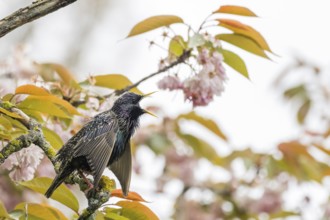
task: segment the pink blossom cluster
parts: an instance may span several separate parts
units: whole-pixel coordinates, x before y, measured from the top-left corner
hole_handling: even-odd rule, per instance
[[[42,150],[38,147],[34,145],[31,146],[23,149],[17,152],[10,155],[5,161],[2,166],[4,168],[10,171],[9,175],[12,180],[17,181],[26,181],[31,180],[34,176],[36,170],[43,156]]]
[[[211,51],[206,48],[202,48],[199,52],[197,57],[197,61],[200,67],[201,67],[199,72],[183,80],[182,80],[177,76],[167,76],[158,82],[158,86],[160,89],[177,90],[182,90],[184,94],[186,100],[192,101],[194,107],[199,106],[206,106],[213,100],[214,96],[220,96],[224,89],[224,83],[227,79],[223,65],[223,58],[222,54],[216,51]]]

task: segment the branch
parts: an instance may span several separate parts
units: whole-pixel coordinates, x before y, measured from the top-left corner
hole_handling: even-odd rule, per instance
[[[191,51],[192,50],[187,50],[183,52],[183,54],[179,57],[178,57],[176,61],[173,62],[167,66],[161,69],[156,72],[152,73],[133,84],[128,86],[123,89],[119,90],[117,90],[114,92],[116,95],[120,95],[138,86],[143,82],[153,77],[170,69],[174,67],[179,64],[183,63],[190,57]],[[111,94],[104,96],[107,98],[111,96],[112,94],[111,92]]]
[[[0,20],[0,38],[2,37],[13,30],[25,24],[35,20],[68,5],[78,0],[36,0],[30,5],[24,8],[22,8],[18,10],[10,15]]]
[[[22,118],[13,118],[19,121],[28,129],[28,133],[20,136],[17,138],[9,142],[0,152],[0,165],[12,154],[30,146],[34,144],[38,146],[43,150],[45,154],[51,161],[55,168],[56,172],[58,172],[58,165],[55,159],[55,150],[48,142],[45,138],[41,128],[41,124],[40,124],[35,120],[31,118],[22,111],[9,102],[2,102],[0,99],[0,107],[5,109],[20,116]],[[96,210],[100,208],[104,203],[108,201],[111,195],[111,190],[114,186],[113,181],[108,178],[103,175],[99,184],[95,190],[91,190],[86,196],[88,200],[88,206],[82,213],[79,218],[79,220],[82,220],[90,218]],[[65,183],[70,184],[78,184],[81,191],[85,191],[88,187],[85,181],[80,177],[76,174],[71,174],[65,181]]]
[[[19,121],[28,129],[28,133],[20,136],[17,138],[9,142],[0,152],[0,165],[12,154],[24,148],[28,147],[32,144],[39,146],[43,150],[45,154],[55,166],[55,151],[45,138],[42,131],[41,126],[37,121],[31,118],[19,109],[15,107],[10,103],[5,103],[0,100],[0,107],[4,108],[9,111],[15,113],[21,117],[20,119],[14,118],[14,119]]]

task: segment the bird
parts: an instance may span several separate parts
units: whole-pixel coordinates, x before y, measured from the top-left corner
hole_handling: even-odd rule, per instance
[[[126,92],[115,101],[111,109],[103,112],[95,116],[92,120],[87,123],[73,136],[63,146],[57,153],[55,160],[60,163],[59,171],[45,194],[48,199],[53,193],[70,174],[77,171],[88,184],[90,189],[97,186],[106,167],[110,169],[118,179],[122,189],[124,196],[128,195],[129,188],[131,179],[132,161],[130,142],[132,136],[139,125],[139,117],[146,113],[155,116],[154,114],[140,107],[139,103],[143,98],[155,93],[153,92],[145,95],[141,95],[131,92]],[[83,173],[91,173],[93,177],[93,185],[86,179]]]

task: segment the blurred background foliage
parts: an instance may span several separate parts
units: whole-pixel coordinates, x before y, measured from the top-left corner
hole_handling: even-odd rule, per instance
[[[148,177],[153,184],[148,189],[157,197],[167,196],[172,200],[170,216],[174,219],[280,219],[290,217],[303,218],[311,207],[317,209],[322,219],[330,218],[330,200],[320,203],[314,202],[310,191],[304,189],[314,188],[319,189],[329,197],[329,164],[330,148],[329,144],[330,126],[329,104],[330,92],[328,85],[329,71],[302,58],[297,58],[288,64],[274,81],[272,90],[281,96],[285,106],[292,107],[297,124],[298,135],[284,141],[279,140],[276,147],[267,153],[255,151],[253,146],[234,146],[232,137],[226,133],[220,122],[190,109],[170,116],[163,107],[150,103],[147,108],[159,115],[159,120],[144,123],[133,139],[135,178],[145,178],[151,168],[143,159],[146,154],[152,155],[155,161],[160,161],[161,167],[159,172]],[[46,139],[57,149],[81,128],[82,124],[98,112],[108,109],[112,103],[112,99],[104,99],[99,97],[109,94],[115,85],[104,84],[105,78],[83,77],[81,73],[109,71],[109,62],[115,71],[117,67],[115,62],[127,62],[137,68],[147,65],[134,63],[134,53],[122,58],[120,49],[132,51],[141,47],[129,42],[121,45],[121,49],[109,45],[110,39],[120,40],[129,33],[124,27],[131,27],[134,22],[130,23],[125,19],[118,22],[112,17],[116,10],[123,3],[112,1],[96,0],[92,2],[81,1],[58,12],[23,27],[0,40],[1,99],[4,103],[9,101],[42,124]],[[55,214],[55,218],[66,218],[61,211],[70,217],[76,214],[57,203],[45,204],[46,200],[43,196],[14,183],[15,177],[20,177],[9,164],[0,169],[0,213],[15,210],[24,210],[24,202],[34,202],[38,210],[41,206]],[[26,128],[16,120],[17,115],[0,107],[0,135],[2,145],[26,132]],[[41,164],[36,168],[36,177],[54,177],[53,168],[47,159],[40,156]],[[11,4],[0,2],[0,13],[1,17],[14,10],[27,4],[29,1],[11,1]],[[128,74],[131,80],[124,76],[115,79],[123,87],[142,77]],[[98,218],[105,216],[109,219],[119,219],[114,209],[109,207],[103,210],[103,214],[98,213]],[[39,54],[55,54],[47,56],[47,60],[36,60],[34,56],[35,50]],[[105,55],[98,54],[101,47],[115,49]],[[129,6],[125,10],[128,19],[134,12],[134,8]],[[161,201],[153,200],[153,207],[165,205]],[[73,190],[81,203],[82,196],[74,186]],[[32,52],[27,53],[25,43],[33,45]],[[139,200],[138,204],[144,204],[139,210],[152,205]],[[120,72],[133,72],[127,67],[120,68]],[[13,159],[11,164],[25,163]],[[49,23],[57,23],[57,28],[50,27]],[[104,30],[101,36],[97,34],[100,29]],[[36,154],[36,150],[32,148],[31,153]],[[126,217],[131,217],[135,214],[129,213]],[[154,65],[146,70],[151,72]],[[226,150],[219,151],[220,146]],[[43,63],[50,61],[55,63]]]

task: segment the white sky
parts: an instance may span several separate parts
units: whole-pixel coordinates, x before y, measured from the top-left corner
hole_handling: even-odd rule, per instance
[[[330,33],[328,29],[330,18],[330,1],[322,0],[267,0],[234,1],[196,0],[185,1],[181,0],[137,0],[119,4],[114,6],[116,10],[109,15],[97,34],[88,42],[89,52],[85,56],[81,66],[77,70],[79,80],[91,74],[116,73],[123,73],[128,76],[134,81],[156,70],[158,61],[161,56],[156,48],[149,50],[146,39],[153,39],[156,32],[121,41],[127,34],[132,26],[138,22],[150,16],[164,14],[180,15],[186,22],[196,27],[209,13],[215,10],[221,5],[229,4],[246,6],[256,13],[260,18],[245,18],[237,16],[240,20],[250,24],[263,34],[272,50],[281,57],[274,57],[274,62],[267,61],[239,50],[235,50],[245,59],[250,75],[251,81],[246,80],[227,67],[228,80],[225,93],[207,108],[196,108],[198,112],[203,115],[214,118],[229,136],[233,145],[239,148],[251,146],[255,149],[267,152],[276,146],[280,141],[288,140],[299,132],[295,126],[295,120],[289,105],[283,103],[276,94],[271,86],[272,81],[280,71],[291,59],[292,55],[297,55],[316,62],[324,67],[329,67]],[[28,42],[32,49],[32,57],[39,61],[53,61],[62,62],[61,55],[65,54],[65,48],[61,47],[62,39],[76,41],[65,34],[71,26],[60,23],[69,19],[70,7],[74,7],[78,4],[83,4],[83,0],[76,3],[64,9],[37,21],[44,28],[36,33],[35,40]],[[147,102],[156,103],[165,107],[169,114],[174,116],[178,113],[191,110],[190,104],[183,103],[182,94],[170,93],[162,91],[156,94]],[[0,40],[0,58],[3,59],[9,51],[9,47],[6,41],[18,35],[19,29]],[[144,84],[139,88],[146,92],[157,90],[154,79]],[[0,5],[0,17],[8,13],[1,10],[9,1],[1,0]],[[166,210],[157,210],[162,220],[167,218]],[[153,210],[158,208],[160,203],[154,203]],[[152,167],[152,158],[146,158],[146,162],[150,162]],[[133,186],[141,186],[138,180],[135,185],[133,178]],[[167,107],[175,102],[175,106]],[[25,1],[27,5],[31,1]]]

